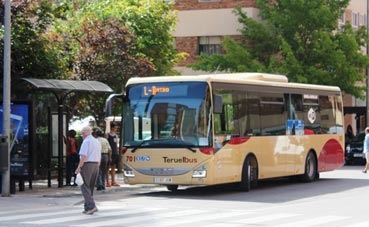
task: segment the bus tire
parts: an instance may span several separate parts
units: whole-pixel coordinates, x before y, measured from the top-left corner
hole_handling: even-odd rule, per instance
[[[245,160],[242,169],[242,173],[241,182],[239,183],[238,188],[239,190],[248,192],[251,188],[255,188],[257,186],[258,172],[257,162],[255,158],[251,156],[248,156]]]
[[[300,178],[302,182],[311,182],[319,178],[319,176],[317,172],[317,161],[316,157],[313,152],[309,152],[306,158],[305,165],[305,170],[304,174],[300,176]]]
[[[178,190],[178,185],[168,185],[166,186],[169,191],[174,192]]]

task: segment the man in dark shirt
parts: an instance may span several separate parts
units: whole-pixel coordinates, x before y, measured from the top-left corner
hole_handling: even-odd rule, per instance
[[[109,182],[109,178],[107,178],[106,188],[107,187],[116,186],[120,186],[116,181],[115,176],[115,172],[116,168],[118,168],[120,160],[120,157],[118,149],[118,137],[116,133],[119,127],[117,123],[113,122],[112,121],[110,129],[111,127],[111,129],[109,133],[107,134],[107,138],[109,142],[111,149],[112,153],[111,160],[109,160],[109,164],[111,169],[111,183]]]

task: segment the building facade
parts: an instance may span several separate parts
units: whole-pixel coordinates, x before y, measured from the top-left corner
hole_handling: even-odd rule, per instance
[[[343,94],[344,100],[345,116],[344,121],[345,119],[345,129],[349,125],[351,125],[353,129],[355,135],[364,130],[366,126],[365,121],[366,104],[366,100],[363,100],[355,97],[348,94]],[[367,0],[351,0],[351,1],[345,12],[339,20],[338,22],[340,27],[346,23],[350,23],[355,30],[362,26],[367,26]],[[366,49],[363,49],[363,54],[366,54]]]
[[[237,17],[233,11],[237,7],[239,7],[246,11],[248,16],[257,19],[259,11],[256,6],[256,0],[175,0],[175,9],[178,10],[178,17],[177,26],[174,34],[176,47],[179,52],[185,52],[189,54],[188,58],[184,61],[180,63],[176,69],[183,74],[197,74],[200,72],[195,72],[185,67],[188,64],[196,61],[196,56],[203,52],[208,54],[217,53],[221,53],[221,42],[224,36],[228,36],[237,39],[241,38],[241,34],[240,32],[241,26],[238,21]]]
[[[175,2],[174,9],[178,10],[178,18],[176,30],[174,31],[175,43],[176,47],[179,52],[185,52],[189,55],[187,59],[179,64],[175,69],[183,74],[199,74],[204,72],[194,71],[185,66],[196,61],[196,57],[201,53],[213,54],[214,53],[222,53],[221,42],[224,36],[228,36],[236,40],[241,38],[240,28],[242,28],[235,13],[233,12],[236,7],[240,7],[246,12],[249,17],[259,20],[259,11],[256,5],[256,0],[170,0]],[[344,93],[344,105],[348,112],[345,116],[345,128],[350,124],[353,128],[355,134],[365,128],[365,116],[357,112],[359,108],[348,108],[351,107],[359,107],[366,108],[365,100],[361,100],[350,95]],[[347,22],[351,23],[354,28],[358,28],[361,26],[366,26],[366,20],[367,0],[352,0],[343,15],[338,21],[339,26],[343,26]]]

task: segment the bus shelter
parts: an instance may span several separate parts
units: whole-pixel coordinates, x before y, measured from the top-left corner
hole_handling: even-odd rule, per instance
[[[25,78],[21,78],[32,86],[32,90],[39,91],[44,91],[52,93],[55,97],[57,102],[58,108],[58,172],[58,187],[63,187],[63,124],[64,126],[63,117],[63,113],[65,102],[70,94],[81,93],[112,93],[113,91],[109,86],[101,82],[97,81],[90,81],[68,80],[46,79]],[[49,178],[49,187],[51,184]]]

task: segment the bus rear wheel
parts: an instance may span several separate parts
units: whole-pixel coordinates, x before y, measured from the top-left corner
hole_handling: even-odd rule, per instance
[[[168,185],[166,186],[168,190],[174,192],[178,190],[178,185]]]
[[[315,180],[319,179],[319,175],[317,172],[317,160],[313,152],[309,152],[306,158],[305,165],[305,170],[304,174],[300,176],[300,180],[304,182],[311,182]]]
[[[257,185],[258,175],[258,171],[257,162],[255,158],[251,156],[248,156],[245,160],[243,165],[241,182],[239,183],[238,188],[239,190],[248,192],[251,188],[255,188]]]

